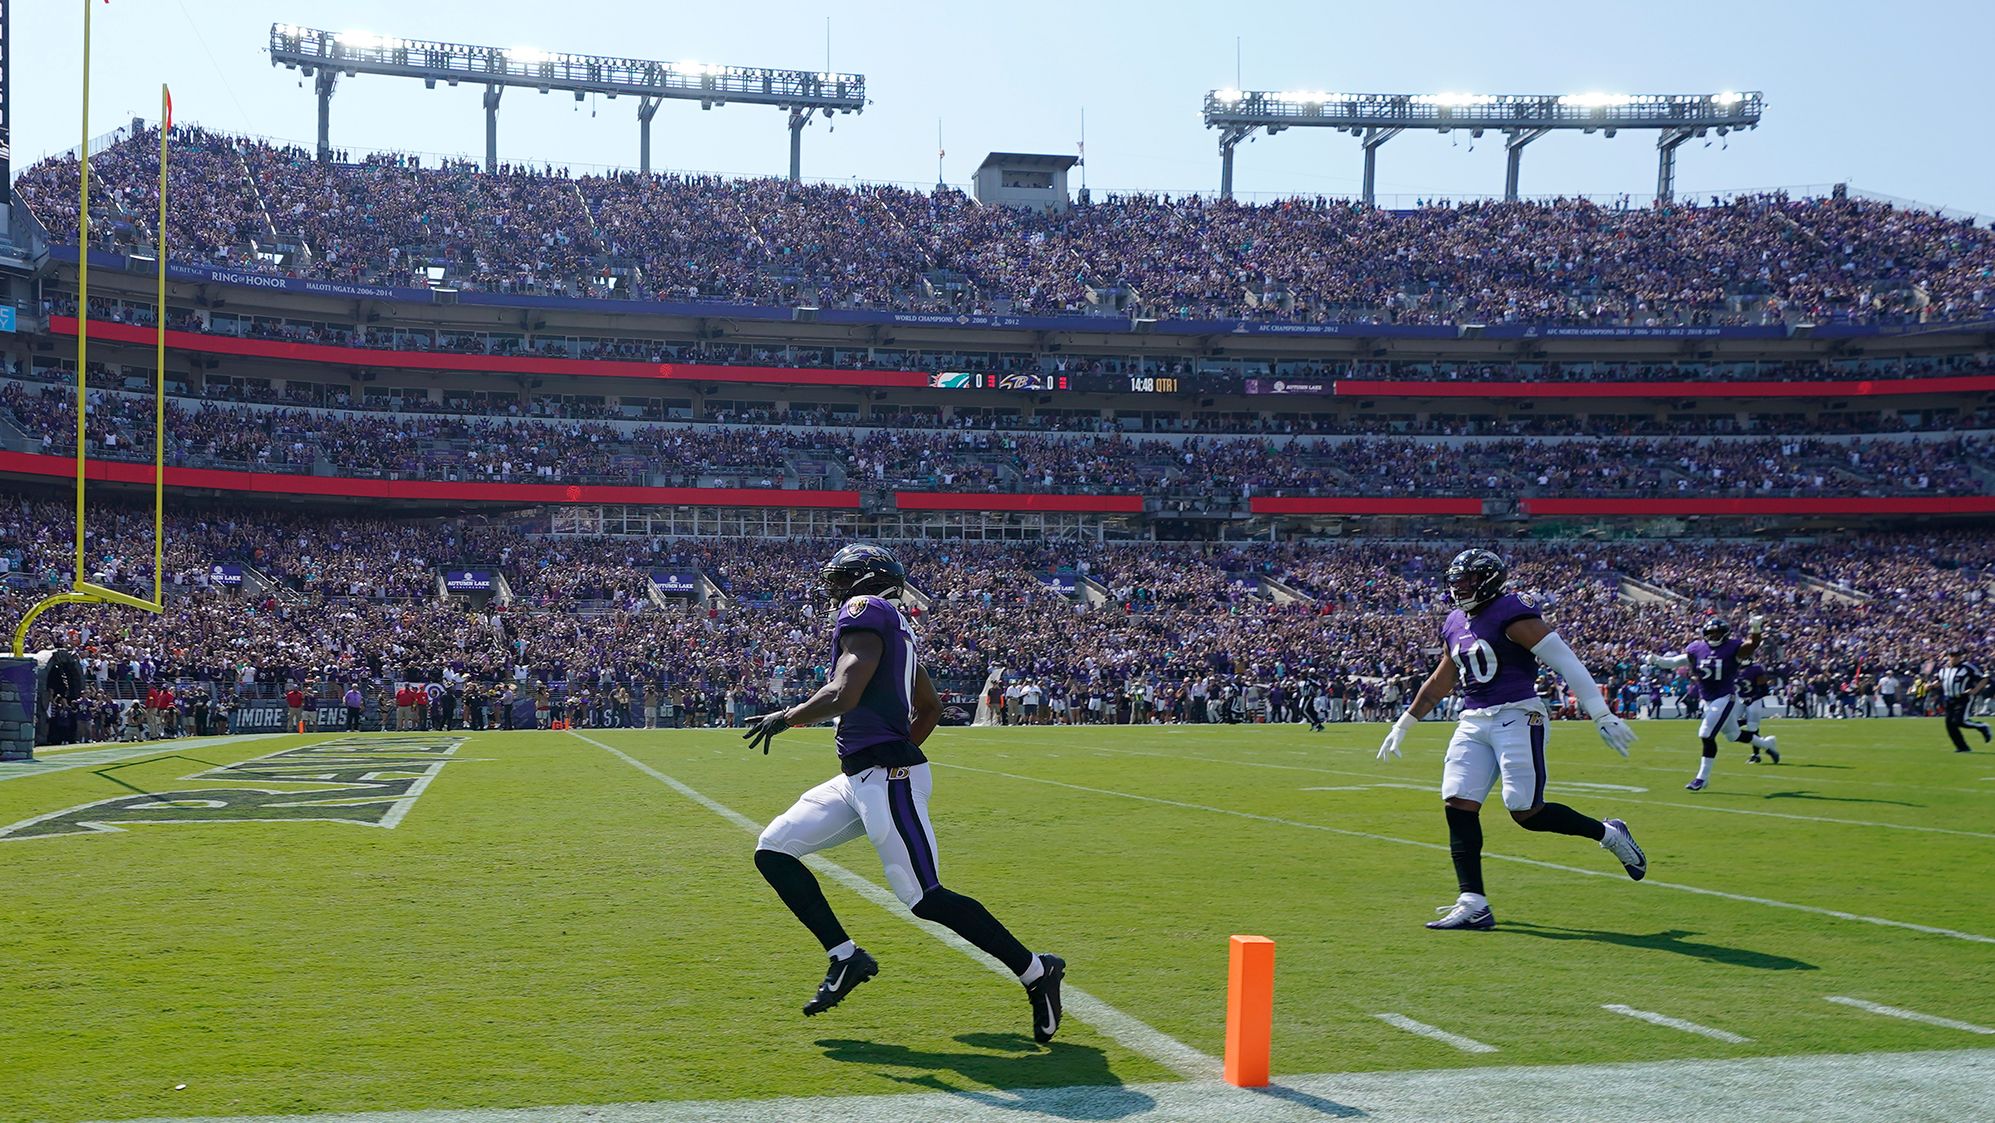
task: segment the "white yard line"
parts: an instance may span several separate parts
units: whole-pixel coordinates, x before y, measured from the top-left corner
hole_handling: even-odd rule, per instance
[[[1741,760],[1728,761],[1725,777],[1789,784],[1838,784],[1864,787],[1979,795],[1995,794],[1986,789],[1836,776],[1817,775],[1806,769],[1805,761],[1798,761],[1794,766],[1750,765]],[[1585,759],[1577,757],[1560,760],[1560,768],[1595,768],[1652,772],[1685,777],[1694,773],[1694,768],[1665,767],[1624,761],[1609,756],[1602,759]],[[1079,733],[1096,728],[1143,728],[1147,734],[1194,733],[1200,731],[1234,727],[1189,724],[1149,727],[1066,727],[1067,731]],[[1258,746],[1254,751],[1285,752],[1291,755],[1316,756],[1326,752],[1346,751],[1334,747],[1316,750],[1286,750]],[[960,728],[945,729],[942,733],[955,737],[979,738],[989,731],[984,726],[972,729]],[[1644,738],[1643,745],[1657,744],[1650,736],[1654,726],[1638,722],[1633,726]],[[1370,725],[1381,735],[1389,723],[1340,723]],[[1041,731],[1009,727],[1004,730],[1006,735]],[[1452,726],[1452,722],[1422,721],[1421,726]],[[1694,754],[1696,747],[1694,742],[1686,747],[1686,757]],[[1979,781],[1995,781],[1995,776],[1970,777]],[[1565,724],[1583,731],[1584,723],[1569,722]],[[1097,749],[1103,752],[1129,752],[1133,750]],[[1355,754],[1370,757],[1370,749],[1364,749]],[[1982,759],[1995,759],[1995,754],[1985,754]],[[1660,759],[1660,754],[1651,750],[1650,755]],[[1060,732],[1057,727],[1042,732]],[[1254,763],[1242,760],[1230,763]],[[1335,729],[1339,723],[1333,723],[1330,728]],[[1675,751],[1674,745],[1665,751]]]
[[[1397,1028],[1443,1043],[1463,1052],[1473,1054],[1486,1054],[1499,1052],[1497,1047],[1463,1036],[1452,1033],[1393,1012],[1383,1012],[1373,1015],[1378,1019]]]
[[[1109,796],[1364,839],[1445,852],[1449,849],[1445,844],[1333,827],[1328,825],[1065,782],[962,765],[931,762],[938,766]],[[1643,885],[1923,933],[1979,943],[1995,944],[1995,936],[1985,935],[1730,892],[1648,878]],[[1485,851],[1484,858],[1591,877],[1624,879],[1624,872],[1582,868],[1518,856]]]
[[[1749,1043],[1752,1039],[1724,1030],[1650,1011],[1639,1010],[1622,1004],[1605,1004],[1602,1009],[1656,1025],[1681,1031],[1733,1044]]]
[[[1833,1055],[1556,1066],[1486,1066],[1424,1071],[1284,1077],[1265,1090],[1242,1090],[1215,1081],[994,1091],[972,1086],[949,1092],[533,1107],[157,1119],[135,1123],[763,1123],[826,1119],[895,1123],[1070,1123],[1075,1120],[1117,1120],[1126,1123],[1317,1123],[1332,1119],[1362,1119],[1374,1123],[1541,1123],[1546,1119],[1637,1120],[1641,1123],[1708,1123],[1712,1120],[1773,1120],[1782,1123],[1875,1123],[1879,1120],[1963,1120],[1995,1118],[1995,1049],[1914,1053]],[[1023,1057],[1018,1071],[1027,1074],[1032,1058]],[[968,1084],[946,1073],[940,1079]]]
[[[1211,1079],[1221,1068],[1219,1060],[1191,1047],[1069,984],[1062,987],[1064,1010],[1125,1047],[1191,1080]],[[918,923],[893,893],[819,854],[806,859],[814,868],[901,919],[959,951],[1015,984],[1016,976],[952,932]],[[763,826],[621,750],[572,730],[574,737],[602,749],[750,834],[759,834]]]
[[[1635,804],[1758,817],[1956,836],[1995,841],[1995,833],[1980,832],[1929,826],[1849,819],[1717,806],[1709,803],[1684,800],[1647,799],[1615,793],[1610,796],[1616,804]],[[1353,777],[1378,777],[1380,772],[1267,762],[1121,749],[1100,749],[1106,753],[1183,760],[1226,766],[1271,769]],[[1555,790],[1561,786],[1556,779],[1548,785]]]
[[[1845,996],[1828,996],[1827,1001],[1877,1014],[1944,1028],[1954,1029],[1981,1035],[1995,1035],[1995,1029],[1965,1022]]]

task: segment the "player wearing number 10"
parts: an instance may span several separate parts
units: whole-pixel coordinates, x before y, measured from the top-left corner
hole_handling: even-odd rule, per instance
[[[1442,916],[1426,925],[1434,929],[1490,929],[1496,924],[1483,887],[1480,806],[1500,776],[1503,802],[1515,822],[1526,829],[1595,839],[1621,862],[1631,879],[1645,877],[1647,860],[1620,819],[1594,820],[1563,804],[1545,802],[1545,740],[1549,712],[1535,690],[1539,662],[1561,675],[1594,721],[1603,742],[1625,757],[1636,736],[1624,721],[1610,712],[1597,683],[1567,643],[1546,625],[1536,608],[1504,587],[1508,568],[1489,550],[1471,549],[1456,555],[1445,574],[1449,595],[1456,607],[1441,628],[1446,654],[1392,727],[1380,749],[1379,760],[1400,756],[1400,743],[1416,722],[1460,684],[1465,704],[1445,757],[1442,796],[1459,891],[1456,903],[1438,909]]]

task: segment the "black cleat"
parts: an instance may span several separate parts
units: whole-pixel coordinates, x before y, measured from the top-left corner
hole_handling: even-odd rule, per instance
[[[1062,1015],[1061,985],[1066,964],[1062,958],[1048,953],[1037,956],[1043,970],[1041,976],[1026,987],[1033,1014],[1033,1035],[1035,1040],[1042,1045],[1050,1042],[1058,1030]]]
[[[853,954],[842,960],[833,960],[813,999],[802,1008],[805,1016],[811,1016],[836,1006],[848,994],[859,985],[877,975],[879,968],[876,960],[861,948],[855,948]]]

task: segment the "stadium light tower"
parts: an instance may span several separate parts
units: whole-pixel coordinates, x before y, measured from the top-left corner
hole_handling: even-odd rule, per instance
[[[1502,132],[1508,154],[1504,198],[1517,199],[1522,150],[1554,130],[1576,130],[1613,137],[1620,129],[1656,130],[1659,159],[1656,197],[1665,201],[1673,199],[1676,149],[1686,141],[1714,130],[1722,136],[1733,130],[1757,128],[1764,103],[1760,92],[1633,95],[1593,93],[1559,95],[1405,94],[1360,94],[1311,91],[1245,91],[1227,89],[1210,91],[1204,101],[1204,125],[1220,130],[1221,197],[1231,199],[1234,148],[1258,129],[1272,135],[1290,127],[1329,127],[1361,138],[1364,154],[1363,200],[1374,204],[1377,148],[1409,128],[1442,133],[1467,128],[1475,137],[1490,129]]]
[[[667,100],[697,101],[706,110],[733,102],[774,106],[788,111],[790,181],[800,180],[801,131],[814,115],[862,112],[866,103],[864,75],[730,66],[685,61],[671,62],[549,52],[527,47],[503,48],[396,38],[355,31],[334,32],[274,23],[270,31],[269,52],[272,62],[313,78],[318,104],[317,155],[320,161],[330,160],[329,124],[330,102],[338,77],[372,74],[422,79],[427,88],[470,82],[483,85],[486,116],[486,170],[496,172],[498,107],[506,87],[571,91],[578,101],[590,93],[638,98],[641,171],[650,172],[650,128],[659,104]]]

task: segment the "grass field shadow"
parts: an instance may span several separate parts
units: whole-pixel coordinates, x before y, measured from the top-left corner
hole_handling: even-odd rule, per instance
[[[963,1050],[923,1050],[900,1044],[825,1038],[816,1042],[828,1059],[886,1069],[914,1070],[912,1075],[889,1071],[883,1073],[888,1079],[955,1096],[988,1108],[1038,1113],[1072,1120],[1115,1120],[1149,1111],[1156,1106],[1152,1096],[1126,1087],[1100,1048],[1058,1041],[1042,1047],[1024,1035],[979,1033],[956,1036]],[[958,1080],[983,1087],[964,1087]]]
[[[1924,808],[1925,804],[1896,800],[1871,798],[1830,796],[1808,791],[1797,790],[1767,793],[1761,797],[1767,800],[1790,799],[1843,803],[1870,804],[1879,804],[1917,808]]]
[[[1268,1086],[1248,1090],[1255,1093],[1315,1112],[1329,1118],[1351,1119],[1368,1117],[1369,1113],[1359,1108],[1272,1082]]]
[[[152,795],[159,794],[136,786],[118,777],[110,775],[111,772],[129,768],[133,768],[166,760],[183,760],[202,765],[211,769],[223,767],[212,762],[180,754],[167,754],[156,757],[149,757],[143,760],[127,761],[92,770],[93,774],[100,778],[141,795]]]
[[[1496,930],[1552,940],[1583,940],[1688,956],[1719,964],[1759,970],[1818,970],[1816,965],[1789,957],[1748,949],[1690,940],[1696,933],[1685,930],[1667,930],[1646,934],[1538,925],[1527,922],[1508,921]]]

